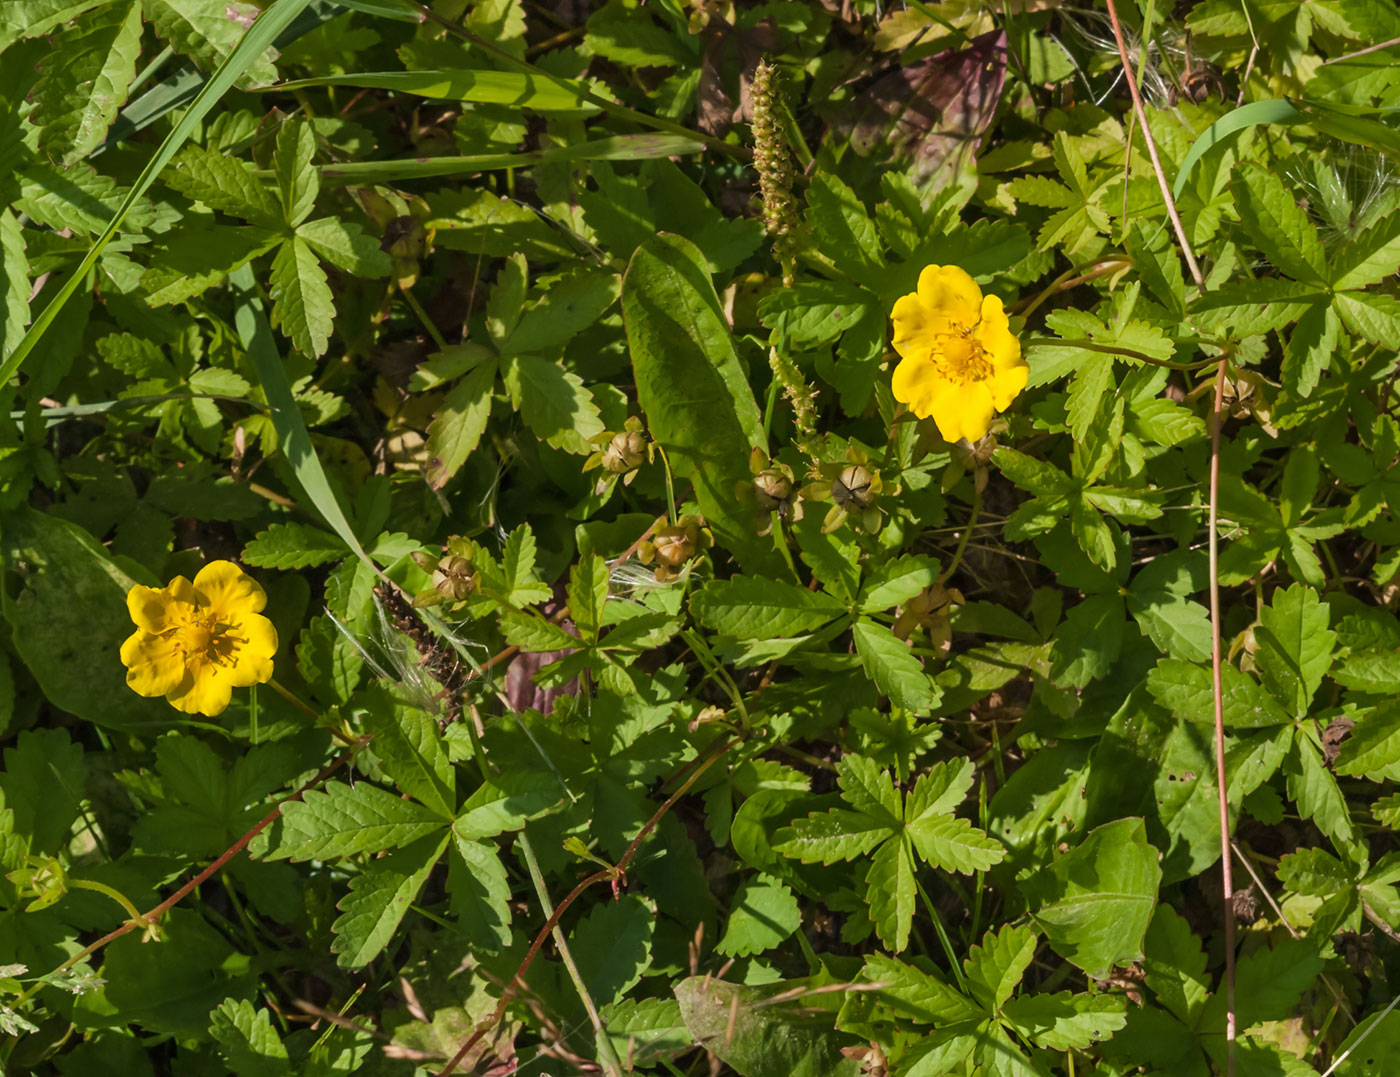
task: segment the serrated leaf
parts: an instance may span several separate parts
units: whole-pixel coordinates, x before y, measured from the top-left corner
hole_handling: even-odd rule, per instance
[[[866,671],[876,685],[894,704],[914,713],[926,713],[934,699],[931,683],[922,663],[906,643],[887,628],[863,617],[851,627],[857,653]]]
[[[779,831],[773,847],[776,852],[810,863],[833,863],[850,860],[870,852],[895,833],[889,825],[862,813],[838,809],[831,809],[825,812],[812,814],[802,819],[793,820],[791,826]]]
[[[620,279],[615,273],[584,273],[570,278],[555,286],[530,309],[524,312],[501,344],[502,354],[546,354],[562,348],[582,331],[595,323],[617,300],[620,293]]]
[[[228,998],[210,1013],[209,1034],[219,1046],[218,1053],[230,1071],[238,1077],[284,1077],[292,1072],[287,1050],[271,1023],[268,1010],[255,1008],[249,1000]]]
[[[639,981],[651,963],[652,943],[657,921],[657,905],[652,899],[629,893],[618,900],[602,902],[578,923],[571,934],[570,943],[581,976],[596,1004],[609,1005],[618,1001]]]
[[[1333,261],[1331,278],[1333,287],[1338,290],[1362,289],[1377,283],[1396,272],[1400,265],[1400,212],[1393,213],[1378,224],[1354,239],[1339,251]]]
[[[1054,466],[1003,446],[998,448],[994,458],[998,467],[1009,480],[1021,489],[1038,496],[1062,494],[1073,488],[1073,482],[1066,474]]]
[[[555,447],[577,454],[587,454],[595,448],[588,440],[604,430],[600,414],[591,392],[584,386],[582,379],[556,362],[532,356],[514,355],[503,360],[504,383],[513,403],[533,433]]]
[[[1312,588],[1302,584],[1296,584],[1275,593],[1270,605],[1260,610],[1261,627],[1255,630],[1258,647],[1256,658],[1262,679],[1278,699],[1298,717],[1304,716],[1314,695],[1329,667],[1336,634],[1328,628],[1330,614],[1327,606]]]
[[[1235,185],[1236,203],[1242,224],[1267,258],[1285,274],[1299,281],[1322,285],[1329,276],[1323,249],[1315,227],[1277,176],[1259,167],[1250,166],[1242,170]]]
[[[188,55],[205,71],[211,71],[227,60],[249,26],[260,14],[258,8],[241,0],[141,0],[144,12],[162,38],[178,51]],[[274,82],[278,76],[271,60],[273,53],[269,47],[261,57],[251,58],[238,80],[239,86],[262,85]]]
[[[862,975],[866,981],[885,985],[873,994],[897,1016],[925,1025],[945,1025],[977,1019],[985,1015],[981,1008],[935,975],[876,952],[866,955]]]
[[[363,728],[372,738],[370,745],[383,770],[402,791],[445,819],[451,819],[455,813],[455,785],[454,774],[435,719],[427,713],[395,697],[390,690],[375,684],[357,698],[365,706],[359,716]]]
[[[1334,307],[1348,330],[1374,344],[1386,346],[1386,342],[1395,340],[1400,333],[1400,302],[1388,295],[1380,293],[1346,292],[1335,296]]]
[[[963,965],[969,990],[986,1011],[997,1012],[1011,996],[1034,957],[1037,943],[1036,932],[1028,927],[1007,925],[995,932],[989,931],[980,942],[971,947]]]
[[[596,640],[605,624],[604,608],[609,592],[609,571],[607,563],[597,554],[586,554],[571,568],[567,596],[567,603],[570,615],[576,628],[585,640]]]
[[[294,228],[306,220],[313,208],[320,187],[319,174],[311,165],[315,152],[315,137],[311,124],[302,117],[292,117],[285,121],[278,132],[273,157],[274,171],[280,192],[286,222]]]
[[[1139,959],[1162,876],[1158,851],[1147,842],[1143,820],[1130,818],[1095,828],[1083,843],[1037,873],[1021,887],[1031,904],[1031,916],[1058,954],[1096,978],[1105,978],[1113,965]]]
[[[866,613],[878,612],[905,603],[934,584],[938,578],[940,565],[936,558],[919,555],[906,555],[876,566],[862,585],[859,601],[859,612]]]
[[[461,467],[480,442],[489,418],[497,370],[496,360],[492,359],[480,364],[466,374],[447,394],[429,427],[427,444],[428,460],[425,477],[431,488],[441,489]]]
[[[322,258],[345,271],[364,278],[379,278],[387,276],[392,271],[393,261],[381,248],[378,241],[364,232],[357,223],[332,217],[324,217],[299,224],[297,234]]]
[[[872,759],[852,753],[844,755],[838,763],[838,779],[844,798],[858,811],[892,828],[897,827],[902,815],[899,795],[892,783],[888,773],[882,771]]]
[[[1335,764],[1335,773],[1352,776],[1364,776],[1373,781],[1400,780],[1400,706],[1389,702],[1357,717],[1355,726],[1340,748]]]
[[[813,179],[807,191],[809,210],[807,219],[814,238],[825,255],[831,258],[841,271],[856,279],[868,279],[883,268],[878,259],[881,250],[874,223],[870,219],[864,206],[853,190],[831,172],[819,172]]]
[[[765,577],[735,576],[727,580],[713,581],[695,593],[690,600],[691,614],[702,624],[718,633],[740,639],[769,639],[789,637],[813,632],[845,612],[844,604],[831,596]]]
[[[1329,852],[1316,848],[1304,848],[1280,858],[1277,870],[1278,879],[1293,892],[1321,897],[1329,897],[1354,883],[1352,872],[1339,860]]]
[[[1332,306],[1318,304],[1307,309],[1299,319],[1288,339],[1283,370],[1283,383],[1290,392],[1300,397],[1308,397],[1316,386],[1323,371],[1327,369],[1336,346],[1340,330],[1340,322]]]
[[[213,150],[195,146],[186,146],[175,159],[172,168],[164,174],[164,183],[194,201],[201,202],[213,209],[275,229],[281,226],[281,213],[270,189],[255,176],[252,168],[242,160]]]
[[[361,781],[352,786],[337,782],[328,783],[322,791],[308,791],[302,800],[285,804],[268,859],[318,860],[400,848],[447,828],[448,823],[432,810]]]
[[[974,826],[967,819],[945,815],[941,816],[927,816],[908,823],[906,829],[920,857],[931,866],[944,870],[969,874],[985,871],[1005,858],[1005,850],[999,841]]]
[[[39,147],[52,159],[68,164],[86,157],[103,139],[126,98],[140,52],[141,23],[140,5],[130,0],[119,0],[83,14],[63,35],[62,44],[40,63],[41,75],[32,92],[34,107],[28,121],[40,128]]]
[[[1333,774],[1324,764],[1320,751],[1308,737],[1300,734],[1293,738],[1293,745],[1283,764],[1288,795],[1295,803],[1301,816],[1312,820],[1318,828],[1341,848],[1354,842],[1355,835],[1346,801]]]
[[[580,648],[581,640],[559,626],[538,615],[512,613],[505,613],[501,619],[501,626],[509,644],[524,651],[540,653]]]
[[[271,323],[282,330],[299,350],[310,358],[317,358],[325,352],[334,326],[335,307],[326,276],[310,246],[300,236],[294,235],[282,244],[273,260],[269,292],[272,302]]]
[[[1155,699],[1182,721],[1208,724],[1214,721],[1213,680],[1210,668],[1174,658],[1165,658],[1148,674],[1147,687]],[[1229,663],[1223,663],[1221,670],[1224,723],[1231,728],[1253,729],[1287,725],[1291,718],[1258,683]]]
[[[535,574],[536,544],[533,532],[528,524],[521,524],[512,532],[503,546],[501,564],[506,592],[512,603],[521,606],[547,601],[552,593],[551,588],[539,580]]]
[[[717,952],[732,957],[741,957],[761,953],[778,945],[798,928],[802,919],[798,903],[788,887],[777,879],[760,874],[741,885],[730,904],[730,914],[723,935],[716,946]]]
[[[295,522],[274,524],[258,534],[244,549],[242,557],[245,563],[260,567],[284,569],[312,567],[348,557],[351,552],[339,538],[316,527]]]
[[[915,908],[916,892],[913,860],[906,842],[889,840],[876,850],[865,878],[870,917],[876,932],[887,948],[896,953],[902,952],[907,946]]]
[[[442,838],[427,837],[382,859],[376,860],[365,872],[351,880],[348,893],[336,906],[343,913],[333,924],[331,949],[337,956],[337,964],[344,968],[361,968],[379,954],[389,942],[449,842],[445,834]]]
[[[24,234],[13,213],[5,209],[0,211],[0,360],[9,355],[23,336],[29,320],[29,304],[30,286]]]
[[[86,236],[96,235],[106,228],[120,203],[122,192],[109,177],[99,174],[86,164],[60,168],[33,160],[20,176],[20,193],[13,203],[13,209],[25,214],[37,223],[56,230],[70,229],[75,233]]]
[[[280,240],[272,231],[257,226],[204,228],[196,226],[183,226],[164,237],[163,245],[158,247],[152,265],[141,277],[141,286],[146,292],[146,302],[153,307],[182,302],[200,294],[222,281],[231,273],[272,248]]]
[[[1127,1023],[1127,1000],[1120,996],[1059,993],[1023,995],[1007,1001],[1002,1013],[1019,1032],[1037,1046],[1056,1051],[1086,1048],[1110,1037]]]
[[[468,798],[452,825],[453,834],[461,840],[478,840],[521,829],[528,821],[544,814],[560,800],[562,790],[558,780],[553,774],[538,772],[511,773],[503,772],[491,782],[483,784]]]
[[[510,882],[495,845],[491,842],[466,840],[454,835],[453,849],[455,854],[449,861],[447,888],[452,911],[473,944],[493,953],[510,945],[511,937]]]

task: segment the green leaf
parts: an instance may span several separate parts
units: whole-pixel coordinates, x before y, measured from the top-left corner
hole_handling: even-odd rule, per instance
[[[691,596],[690,611],[697,621],[720,634],[741,639],[773,639],[812,633],[846,611],[840,601],[828,595],[766,577],[735,576],[727,580],[712,581]]]
[[[603,431],[604,427],[592,395],[580,378],[556,362],[531,356],[513,355],[503,361],[504,383],[512,401],[533,433],[555,447],[577,454],[587,454],[596,448],[587,440]]]
[[[934,697],[931,683],[920,660],[905,641],[899,639],[887,628],[871,620],[862,618],[851,627],[857,653],[866,671],[876,685],[894,704],[912,712],[925,713],[932,704]]]
[[[985,1015],[980,1007],[935,975],[874,951],[866,956],[861,975],[867,982],[885,985],[872,994],[896,1016],[924,1025],[947,1025],[977,1019]]]
[[[9,355],[23,336],[29,317],[30,282],[25,240],[23,231],[13,213],[5,209],[0,211],[0,360]]]
[[[1210,724],[1214,721],[1213,677],[1210,669],[1174,658],[1165,658],[1148,675],[1147,686],[1154,698],[1182,721]],[[1255,729],[1289,724],[1290,716],[1258,683],[1229,663],[1223,663],[1221,670],[1224,723],[1231,728]]]
[[[963,964],[968,990],[987,1012],[999,1011],[1011,996],[1034,957],[1037,944],[1036,932],[1030,928],[1007,925],[995,932],[988,931],[979,944],[972,946]]]
[[[4,773],[0,775],[0,801],[4,807],[2,814],[10,814],[14,834],[24,846],[21,855],[57,855],[67,844],[70,830],[81,809],[87,770],[82,747],[72,742],[67,733],[57,729],[37,729],[20,733],[16,744],[4,750]]]
[[[1208,126],[1194,141],[1183,159],[1173,184],[1173,199],[1179,199],[1192,171],[1204,154],[1232,134],[1248,127],[1263,124],[1291,124],[1302,120],[1301,114],[1288,101],[1281,99],[1268,99],[1246,103],[1231,110]]]
[[[294,235],[282,244],[273,260],[269,294],[273,304],[271,322],[274,327],[281,328],[301,352],[311,358],[317,358],[325,352],[334,326],[335,307],[326,276],[310,246],[300,236]]]
[[[907,831],[920,857],[931,866],[947,871],[954,871],[967,874],[986,870],[1005,859],[1005,851],[1001,843],[973,825],[968,820],[948,815],[938,816],[925,816],[907,823]]]
[[[23,564],[25,571],[17,589],[0,591],[0,606],[11,631],[14,650],[37,682],[49,705],[111,729],[153,731],[169,727],[171,712],[164,700],[138,697],[125,683],[124,670],[116,658],[122,642],[134,631],[124,600],[134,584],[154,585],[154,578],[134,577],[84,530],[66,521],[26,509],[5,515],[0,530],[0,546],[7,569],[13,573]]]
[[[211,71],[228,62],[248,26],[261,14],[256,6],[236,0],[142,0],[143,10],[159,35],[178,51],[188,55],[204,70]],[[265,46],[256,50],[250,49],[245,69],[237,73],[235,81],[241,88],[272,83],[277,77],[270,48]]]
[[[243,550],[242,559],[247,564],[260,567],[283,569],[305,568],[344,559],[350,552],[339,538],[319,528],[309,525],[292,522],[274,524],[259,533]]]
[[[1400,265],[1400,212],[1393,213],[1378,224],[1354,239],[1339,251],[1334,260],[1332,274],[1332,286],[1338,290],[1362,289],[1377,283],[1396,272]]]
[[[40,63],[40,77],[32,92],[34,106],[28,121],[40,129],[39,146],[52,160],[71,164],[87,156],[102,141],[126,98],[140,51],[141,26],[140,5],[130,0],[119,0],[83,14],[63,35],[61,45]]]
[[[454,774],[435,719],[427,713],[397,698],[380,682],[370,687],[357,698],[365,706],[358,716],[363,728],[372,738],[370,745],[383,770],[402,791],[445,819],[452,819],[455,814],[455,787]]]
[[[526,311],[501,345],[502,354],[548,354],[563,348],[569,341],[598,320],[618,300],[621,280],[615,273],[583,273],[568,279],[553,288],[533,307]]]
[[[896,953],[902,952],[907,946],[915,908],[916,892],[913,861],[907,842],[889,840],[875,851],[865,879],[870,918],[877,934],[887,948]]]
[[[1028,880],[1022,887],[1032,905],[1031,915],[1057,953],[1095,978],[1104,979],[1113,965],[1141,959],[1143,940],[1153,911],[1162,874],[1156,849],[1147,842],[1143,820],[1128,818],[1092,829],[1085,841]]]
[[[800,926],[801,916],[797,900],[787,886],[776,879],[761,873],[742,884],[730,904],[730,915],[723,935],[716,946],[717,952],[732,957],[742,957],[760,953],[773,948],[791,935]]]
[[[998,448],[994,458],[998,467],[1011,482],[1030,493],[1040,496],[1068,493],[1073,487],[1073,481],[1060,470],[1052,465],[1003,446]]]
[[[559,800],[562,792],[558,779],[549,773],[527,771],[522,773],[503,772],[490,783],[483,784],[468,798],[452,825],[453,834],[462,840],[478,840],[521,829],[530,820],[546,814]]]
[[[893,829],[898,827],[902,816],[900,798],[887,773],[880,770],[878,764],[866,757],[851,753],[842,756],[837,765],[839,782],[844,799],[858,811]]]
[[[325,217],[299,224],[296,232],[321,258],[354,275],[367,278],[381,278],[389,275],[393,265],[392,260],[380,247],[379,242],[367,234],[354,221],[343,221],[334,217]]]
[[[441,489],[461,467],[480,442],[489,418],[498,364],[492,359],[477,365],[451,389],[440,406],[428,430],[427,452],[429,457],[425,477],[431,488]]]
[[[1267,258],[1286,275],[1303,282],[1321,285],[1328,280],[1329,274],[1321,243],[1314,225],[1276,175],[1256,166],[1247,166],[1238,174],[1235,186],[1236,204],[1242,224]]]
[[[833,1031],[834,1013],[822,1007],[822,995],[811,995],[801,1000],[809,1005],[759,1005],[769,999],[794,991],[800,994],[807,985],[806,981],[781,981],[761,986],[742,986],[709,976],[693,976],[680,981],[674,989],[685,1024],[694,1040],[744,1077],[859,1077],[861,1066],[857,1060],[842,1055],[841,1048],[856,1041]]]
[[[342,914],[333,924],[331,949],[337,956],[337,964],[344,968],[362,968],[381,952],[391,939],[447,845],[448,839],[445,833],[441,838],[429,836],[372,863],[366,871],[351,880],[348,894],[336,905]]]
[[[772,848],[780,854],[798,859],[806,863],[833,863],[850,860],[868,853],[896,832],[890,825],[864,814],[840,809],[831,809],[825,812],[809,814],[806,818],[792,820],[791,826],[778,831]]]
[[[1255,632],[1258,648],[1256,659],[1263,682],[1295,716],[1301,717],[1307,714],[1310,703],[1330,665],[1336,634],[1328,628],[1330,611],[1312,588],[1301,584],[1294,584],[1288,588],[1275,592],[1270,605],[1260,610],[1261,626]]]
[[[551,588],[538,579],[535,573],[536,555],[536,542],[530,524],[520,524],[509,536],[503,546],[501,564],[503,575],[504,590],[512,603],[521,606],[547,601],[552,593]]]
[[[858,608],[860,613],[871,613],[886,610],[906,602],[934,584],[938,578],[940,565],[937,559],[921,555],[906,555],[876,566],[862,585]]]
[[[454,834],[453,848],[456,854],[450,858],[448,872],[448,892],[452,910],[472,944],[493,953],[509,946],[511,939],[510,883],[496,846],[491,842],[466,840]]]
[[[1278,879],[1293,892],[1321,897],[1328,897],[1354,884],[1352,872],[1333,855],[1322,849],[1308,848],[1298,850],[1281,858],[1277,870]]]
[[[1096,1043],[1109,1038],[1127,1023],[1127,1000],[1120,996],[1059,993],[1022,995],[1007,1002],[1002,1011],[1018,1032],[1040,1047],[1056,1051],[1087,1048]]]
[[[1290,392],[1300,397],[1309,396],[1317,384],[1323,371],[1328,367],[1340,333],[1340,322],[1333,306],[1318,304],[1307,309],[1299,319],[1288,339],[1283,372],[1283,382]]]
[[[17,40],[44,35],[59,25],[70,21],[99,4],[103,0],[22,0],[0,6],[0,51],[6,49]]]
[[[1334,301],[1335,308],[1348,330],[1374,344],[1384,346],[1384,341],[1393,341],[1400,332],[1400,301],[1382,293],[1348,292],[1338,294]]]
[[[657,905],[652,899],[628,893],[618,900],[602,902],[578,923],[571,934],[570,945],[581,976],[596,1005],[614,1004],[633,988],[650,967],[653,941],[657,920]]]
[[[272,840],[268,859],[319,860],[401,848],[447,828],[447,822],[434,811],[361,781],[352,786],[337,782],[328,783],[322,791],[308,791],[301,801],[286,803]]]
[[[365,89],[379,89],[433,99],[507,106],[511,108],[564,115],[588,115],[599,111],[599,105],[590,99],[590,92],[585,84],[535,70],[530,72],[455,69],[377,72],[361,72],[340,76],[328,76],[283,83],[276,87],[280,93],[321,86],[348,86]]]
[[[174,161],[174,167],[166,176],[164,182],[187,197],[222,212],[276,229],[281,224],[281,213],[271,191],[256,176],[253,169],[242,160],[213,150],[190,145],[184,149]]]
[[[1312,741],[1300,732],[1293,740],[1293,745],[1283,764],[1288,794],[1304,818],[1312,819],[1319,829],[1342,848],[1356,841],[1346,801],[1333,774],[1323,762],[1321,752]]]
[[[751,480],[748,463],[751,448],[765,445],[761,416],[739,360],[700,250],[682,237],[662,233],[646,242],[634,253],[623,281],[622,308],[639,400],[652,435],[666,451],[676,476],[693,481],[699,506],[721,543],[754,572],[770,557],[770,547],[758,545],[750,515],[734,502],[735,485]]]
[[[319,174],[310,166],[315,154],[315,136],[311,126],[303,117],[292,117],[283,123],[277,134],[273,162],[286,222],[294,229],[307,219],[312,210],[319,191]]]
[[[1355,726],[1348,737],[1342,743],[1334,767],[1336,773],[1351,776],[1363,776],[1373,781],[1400,780],[1400,705],[1388,701],[1374,709],[1357,716]]]
[[[584,640],[597,640],[605,623],[604,608],[609,592],[609,569],[606,561],[596,554],[589,554],[580,558],[570,571],[567,601],[569,612],[576,628]]]
[[[879,257],[881,249],[874,223],[868,216],[865,207],[852,189],[831,172],[817,172],[807,190],[809,228],[819,248],[843,272],[856,279],[870,280],[884,268]]]
[[[219,1046],[219,1055],[231,1072],[239,1077],[281,1077],[293,1073],[287,1051],[271,1022],[268,1010],[255,1008],[247,999],[228,998],[210,1013],[209,1034]]]

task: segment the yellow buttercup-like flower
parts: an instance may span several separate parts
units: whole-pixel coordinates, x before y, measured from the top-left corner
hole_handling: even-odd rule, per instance
[[[995,413],[1005,410],[1027,383],[1029,367],[1022,359],[1020,344],[1012,333],[1000,298],[983,295],[975,280],[960,267],[929,265],[921,272],[916,291],[898,299],[893,307],[894,347],[902,359],[894,371],[892,387],[895,399],[906,404],[919,418],[933,418],[942,437],[951,443],[963,438],[975,442],[984,436]]]
[[[270,681],[279,638],[271,621],[260,613],[267,599],[261,586],[232,562],[220,560],[204,565],[192,582],[179,575],[163,589],[136,585],[129,591],[126,605],[138,630],[123,643],[119,656],[127,668],[126,683],[141,696],[163,696],[179,711],[215,716],[229,705],[232,689]]]

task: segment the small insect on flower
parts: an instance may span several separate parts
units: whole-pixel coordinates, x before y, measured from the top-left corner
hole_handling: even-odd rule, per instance
[[[216,716],[230,704],[232,689],[270,681],[279,638],[271,621],[260,613],[266,603],[264,588],[232,562],[220,560],[204,565],[192,582],[179,575],[162,589],[136,585],[128,592],[127,607],[137,630],[121,645],[120,658],[127,669],[126,682],[136,693],[148,697],[163,696],[179,711]]]
[[[974,443],[984,436],[995,413],[1005,410],[1027,384],[1029,368],[1022,358],[1019,340],[1012,334],[1000,297],[983,295],[973,278],[960,267],[929,265],[921,272],[916,291],[897,299],[892,310],[893,344],[901,359],[893,375],[892,394],[921,418],[932,418],[945,441],[955,442],[964,437]]]

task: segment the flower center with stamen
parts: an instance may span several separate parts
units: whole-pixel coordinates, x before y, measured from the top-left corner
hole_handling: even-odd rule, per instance
[[[201,620],[193,622],[180,629],[178,635],[181,648],[189,658],[200,658],[215,664],[226,664],[232,661],[234,644],[238,641],[228,633],[229,626],[220,623],[212,615]]]
[[[979,340],[969,335],[948,335],[940,338],[940,347],[936,346],[929,357],[947,380],[956,384],[966,384],[985,380],[992,376],[992,366]]]

